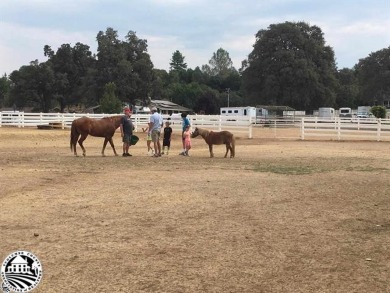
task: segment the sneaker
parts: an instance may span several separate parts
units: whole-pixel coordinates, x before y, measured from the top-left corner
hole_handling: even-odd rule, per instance
[[[126,153],[123,153],[122,156],[125,157],[127,156]]]
[[[164,155],[164,152],[160,153],[163,155]]]
[[[126,156],[133,156],[129,153],[126,153]]]
[[[184,157],[185,153],[184,152],[180,152],[182,153],[179,153],[179,155],[183,155]]]

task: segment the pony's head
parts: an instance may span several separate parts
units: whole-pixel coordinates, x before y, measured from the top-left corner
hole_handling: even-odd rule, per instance
[[[194,131],[192,132],[191,137],[194,138],[200,135],[199,131],[200,130],[196,127]]]

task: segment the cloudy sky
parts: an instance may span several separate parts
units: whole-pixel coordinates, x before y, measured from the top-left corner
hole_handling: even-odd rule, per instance
[[[149,53],[155,68],[168,70],[173,51],[179,50],[184,56],[189,68],[193,68],[207,64],[213,53],[222,47],[229,53],[235,67],[239,69],[243,60],[247,58],[255,41],[255,34],[262,29],[267,29],[269,25],[289,21],[303,21],[320,27],[324,33],[326,43],[334,49],[338,68],[351,68],[362,58],[367,57],[370,53],[390,46],[390,0],[0,0],[0,75],[8,74],[33,60],[46,61],[43,52],[44,45],[50,45],[55,52],[61,44],[68,43],[72,45],[79,42],[90,46],[92,52],[96,53],[97,44],[96,36],[99,31],[105,31],[108,26],[119,32],[119,37],[122,41],[129,30],[135,31],[138,37],[147,40]]]

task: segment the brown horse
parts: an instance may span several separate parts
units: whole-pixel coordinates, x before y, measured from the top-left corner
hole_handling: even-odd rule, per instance
[[[97,137],[103,137],[105,138],[102,151],[102,156],[105,156],[104,151],[108,141],[109,142],[114,152],[115,156],[118,156],[114,146],[112,138],[117,128],[120,126],[121,122],[122,115],[116,115],[118,116],[105,117],[101,119],[92,119],[87,117],[83,117],[76,119],[72,122],[71,128],[70,141],[70,147],[76,157],[77,155],[76,147],[77,139],[79,144],[83,151],[83,156],[86,156],[86,151],[83,145],[83,141],[90,135]]]
[[[214,157],[213,150],[213,145],[218,145],[225,144],[226,146],[226,152],[224,157],[226,158],[229,151],[230,149],[230,158],[234,158],[235,154],[235,140],[234,136],[231,132],[227,131],[216,132],[203,129],[196,127],[194,132],[192,133],[191,137],[194,138],[198,136],[202,136],[205,141],[209,146],[210,156],[211,158]]]

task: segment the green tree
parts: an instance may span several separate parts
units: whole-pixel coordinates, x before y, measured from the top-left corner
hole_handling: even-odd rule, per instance
[[[49,57],[48,63],[52,68],[55,74],[55,95],[59,104],[61,112],[63,112],[65,107],[69,105],[80,103],[88,90],[87,77],[90,69],[94,67],[95,60],[88,46],[80,43],[77,43],[73,48],[68,44],[62,44],[55,54],[47,44],[44,48],[44,54]]]
[[[372,107],[371,108],[371,113],[377,118],[386,118],[386,115],[387,111],[385,107],[383,106],[374,106]]]
[[[36,60],[31,62],[29,66],[23,66],[17,71],[13,71],[10,76],[10,79],[12,83],[10,94],[11,101],[19,108],[26,106],[32,106],[38,111],[49,112],[49,111],[53,105],[53,95],[55,79],[53,69],[46,63],[40,63]]]
[[[116,113],[120,113],[122,105],[121,101],[118,99],[115,93],[116,89],[116,84],[111,82],[105,85],[105,88],[103,96],[100,101],[100,108],[103,113],[107,113],[111,114]]]
[[[126,102],[134,102],[137,98],[146,101],[150,93],[153,79],[153,65],[151,61],[150,56],[147,52],[147,41],[137,37],[135,32],[129,31],[125,38],[127,41],[119,41],[117,32],[111,28],[107,28],[105,33],[100,31],[97,36],[98,45],[97,62],[97,82],[100,88],[103,88],[106,83],[113,82],[117,85],[117,93],[120,100]]]
[[[380,105],[386,100],[390,100],[390,47],[371,53],[368,57],[361,59],[355,67],[356,72],[360,89],[359,96],[359,103],[371,105],[376,104]]]
[[[227,51],[221,48],[220,48],[215,52],[214,52],[212,57],[209,61],[209,65],[203,65],[201,70],[211,76],[225,76],[229,74],[232,70],[234,71],[233,63]]]
[[[187,63],[184,62],[185,58],[180,51],[176,50],[173,54],[171,59],[170,66],[170,70],[185,71],[187,67]]]
[[[10,87],[11,83],[7,75],[5,73],[0,79],[0,108],[5,106],[9,106],[8,103]]]
[[[349,107],[353,108],[358,106],[357,101],[358,94],[359,92],[359,88],[356,76],[355,70],[351,69],[345,68],[338,71],[336,75],[339,85],[337,89],[336,98],[336,108],[345,107]]]
[[[310,26],[303,22],[287,22],[283,23],[270,25],[267,30],[261,30],[257,33],[253,51],[249,54],[248,59],[243,62],[242,79],[244,92],[249,104],[287,105],[297,109],[308,110],[316,109],[321,106],[333,106],[335,102],[337,82],[335,75],[336,68],[333,49],[326,45],[321,29],[316,26]]]

